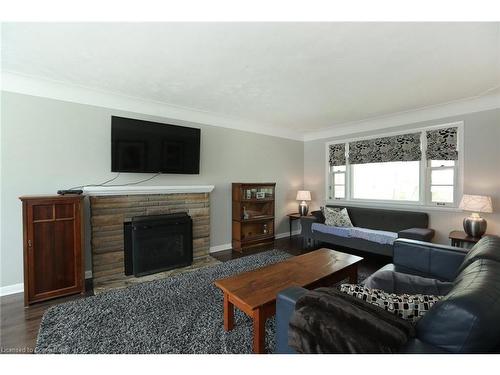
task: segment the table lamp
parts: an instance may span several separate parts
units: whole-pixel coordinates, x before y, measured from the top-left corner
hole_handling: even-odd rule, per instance
[[[297,193],[296,200],[302,201],[299,205],[299,214],[302,216],[306,216],[308,212],[308,207],[306,201],[311,201],[311,195],[310,191],[298,191]]]
[[[469,217],[464,218],[463,223],[464,231],[470,236],[480,238],[486,231],[487,225],[487,221],[479,215],[480,212],[493,213],[491,197],[487,196],[473,195],[466,195],[464,194],[460,203],[459,208],[468,211],[473,211]]]

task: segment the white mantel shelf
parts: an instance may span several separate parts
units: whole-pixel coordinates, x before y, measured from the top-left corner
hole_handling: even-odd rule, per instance
[[[212,192],[215,187],[214,185],[192,185],[188,186],[107,186],[87,187],[83,188],[84,192],[84,195],[91,196],[125,195],[163,194],[190,193],[207,193]]]

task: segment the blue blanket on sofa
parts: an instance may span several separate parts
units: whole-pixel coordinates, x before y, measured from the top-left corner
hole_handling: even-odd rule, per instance
[[[332,226],[320,223],[313,223],[311,227],[312,231],[316,231],[320,232],[334,235],[347,238],[350,237],[351,227],[340,227]]]
[[[366,228],[354,227],[337,227],[319,223],[313,223],[311,227],[312,231],[315,231],[335,235],[340,237],[349,238],[358,238],[374,242],[381,244],[387,244],[392,245],[394,241],[398,238],[398,234],[394,232],[370,229]]]

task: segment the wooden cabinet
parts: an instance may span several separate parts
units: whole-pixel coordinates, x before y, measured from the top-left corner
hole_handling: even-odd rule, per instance
[[[232,248],[241,252],[243,249],[274,241],[275,220],[274,222],[275,208],[275,183],[232,183]]]
[[[84,260],[82,226],[82,196],[41,196],[21,197],[23,212],[24,262],[24,296],[25,306],[32,303],[70,294],[83,293],[85,289],[84,276]]]

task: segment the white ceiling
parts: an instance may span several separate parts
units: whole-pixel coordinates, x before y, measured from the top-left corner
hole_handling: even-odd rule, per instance
[[[126,95],[243,120],[277,130],[295,131],[304,134],[367,119],[476,96],[500,85],[500,23],[100,23],[7,23],[2,28],[2,58],[3,70]]]

